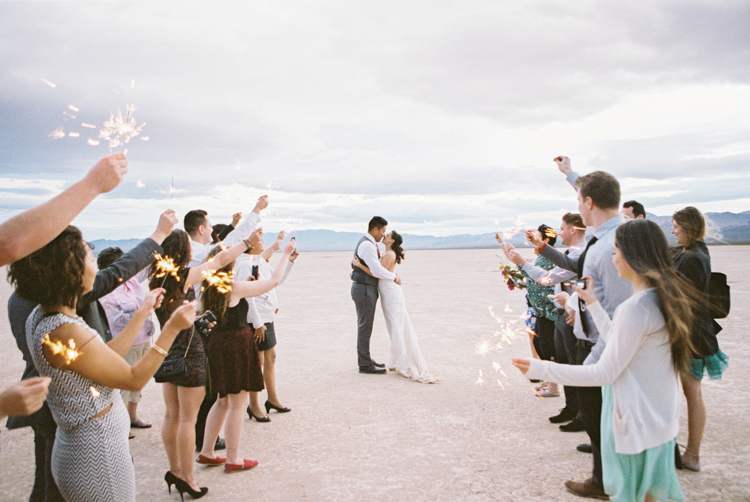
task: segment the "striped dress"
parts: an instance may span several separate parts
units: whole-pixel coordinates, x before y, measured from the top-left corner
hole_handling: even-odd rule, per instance
[[[71,370],[61,370],[54,367],[48,362],[43,353],[43,340],[47,334],[64,324],[76,324],[84,327],[99,338],[98,333],[86,325],[80,317],[73,318],[61,313],[44,314],[41,307],[37,307],[28,318],[26,327],[27,341],[34,363],[40,374],[51,378],[47,402],[58,425],[52,455],[52,474],[61,493],[68,502],[100,501],[135,501],[135,475],[128,444],[129,416],[117,390],[96,383]],[[110,406],[110,410],[101,417],[91,418]]]

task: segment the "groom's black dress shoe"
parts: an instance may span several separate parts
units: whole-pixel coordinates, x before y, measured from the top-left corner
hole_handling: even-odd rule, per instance
[[[383,368],[379,368],[373,365],[371,366],[359,367],[359,372],[361,373],[372,374],[385,374],[387,370]]]
[[[374,361],[372,361],[372,365],[378,368],[384,368],[387,366],[384,364],[378,363]]]

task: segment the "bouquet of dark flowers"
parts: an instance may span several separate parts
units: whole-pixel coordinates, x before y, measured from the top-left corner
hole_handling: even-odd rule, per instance
[[[515,266],[505,265],[501,264],[500,269],[504,279],[505,279],[508,289],[512,291],[517,288],[519,289],[523,289],[527,288],[526,278]]]

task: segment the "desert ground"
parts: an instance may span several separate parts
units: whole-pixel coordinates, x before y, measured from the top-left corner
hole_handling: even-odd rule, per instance
[[[406,260],[399,268],[409,312],[431,372],[443,378],[441,383],[426,386],[395,374],[365,375],[357,373],[355,310],[350,296],[349,263],[351,253],[302,253],[287,282],[278,289],[281,310],[277,318],[278,351],[277,376],[280,398],[293,412],[284,415],[272,412],[270,424],[246,420],[240,453],[261,463],[249,472],[224,474],[222,469],[196,465],[196,479],[210,490],[205,500],[239,501],[260,499],[266,502],[299,500],[472,501],[581,501],[562,486],[567,479],[583,480],[590,475],[592,456],[575,451],[576,445],[586,441],[586,433],[564,433],[546,420],[563,406],[563,398],[537,398],[532,385],[510,363],[511,356],[529,356],[528,338],[523,334],[511,345],[496,346],[498,322],[490,315],[488,307],[505,320],[518,319],[524,310],[523,292],[507,290],[498,271],[500,250],[407,251]],[[727,273],[732,289],[732,311],[718,340],[731,362],[721,381],[703,380],[709,419],[701,453],[702,472],[677,472],[688,501],[750,501],[750,433],[747,429],[750,405],[749,335],[750,280],[746,274],[750,246],[711,247],[714,270]],[[152,381],[146,386],[139,410],[142,418],[155,424],[151,429],[135,430],[136,438],[129,442],[136,470],[138,501],[179,500],[177,493],[168,494],[163,478],[168,466],[159,434],[164,410],[160,385]],[[0,437],[0,500],[26,501],[33,481],[33,437],[31,429],[8,431],[2,422]],[[0,337],[5,357],[0,369],[0,384],[3,388],[19,379],[24,365],[9,329],[5,307],[0,310]],[[379,310],[371,343],[374,360],[388,362],[389,337]],[[0,300],[4,306],[12,288],[2,280]],[[476,348],[486,339],[493,350],[482,356]],[[686,442],[685,400],[679,442]],[[486,382],[477,384],[480,369]]]

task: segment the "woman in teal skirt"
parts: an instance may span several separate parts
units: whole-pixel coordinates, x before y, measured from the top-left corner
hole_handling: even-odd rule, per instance
[[[720,379],[724,370],[728,364],[728,358],[719,348],[716,335],[722,328],[713,320],[708,307],[709,282],[711,275],[711,263],[708,249],[704,241],[706,225],[704,217],[696,207],[687,207],[674,213],[672,222],[673,226],[672,233],[676,238],[678,245],[673,251],[676,270],[682,275],[699,291],[703,293],[705,298],[696,311],[691,333],[694,350],[689,373],[682,376],[682,384],[687,403],[688,417],[688,438],[686,450],[682,457],[682,463],[685,468],[696,472],[700,470],[699,453],[706,422],[706,410],[701,391],[701,381],[705,373],[712,379]]]
[[[590,278],[585,289],[574,288],[586,304],[606,345],[599,360],[595,364],[581,366],[561,365],[546,361],[513,358],[513,363],[529,378],[546,379],[573,386],[602,386],[601,446],[604,490],[614,502],[685,500],[676,475],[674,450],[679,427],[680,401],[680,374],[689,371],[692,349],[690,336],[694,307],[700,296],[674,268],[666,238],[659,226],[650,221],[639,219],[621,225],[616,232],[613,260],[620,276],[632,283],[634,294],[620,305],[611,320],[596,299]]]

